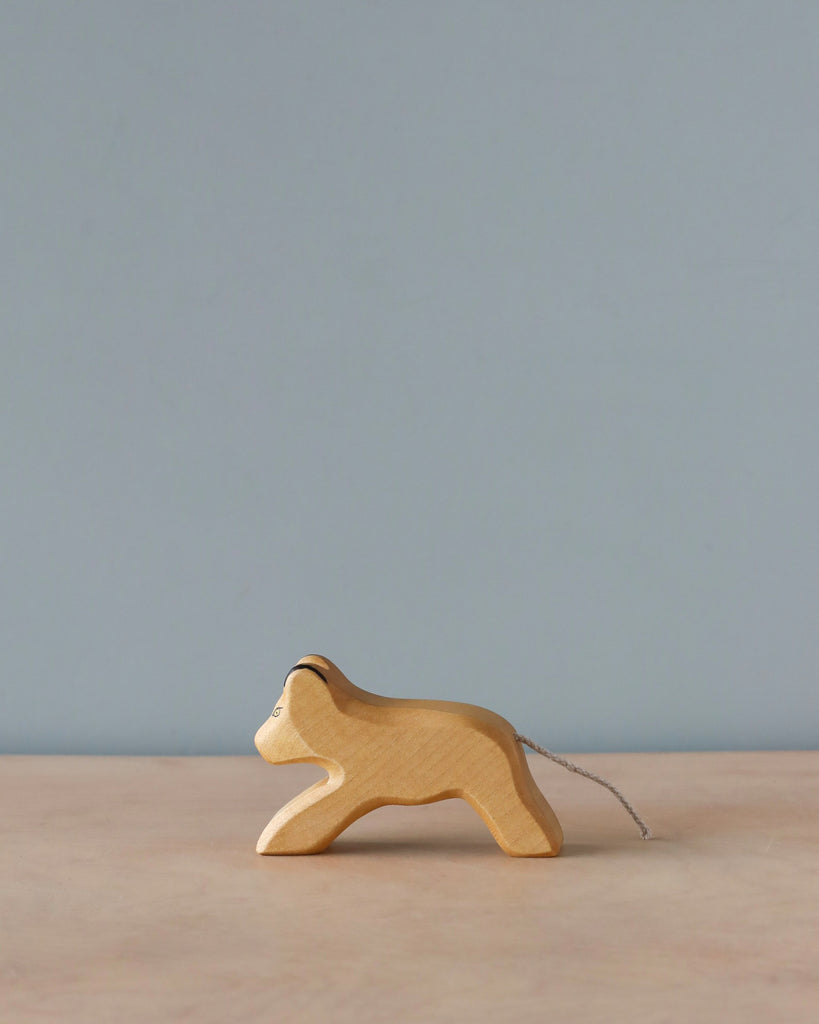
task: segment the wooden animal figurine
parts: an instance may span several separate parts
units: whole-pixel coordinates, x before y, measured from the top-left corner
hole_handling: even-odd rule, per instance
[[[328,777],[309,787],[280,810],[263,831],[256,846],[259,854],[312,854],[325,850],[352,822],[373,809],[387,804],[416,805],[457,797],[468,801],[483,819],[502,850],[515,857],[547,857],[559,854],[563,837],[559,821],[532,778],[522,748],[510,723],[490,710],[464,703],[382,697],[354,686],[328,658],[312,655],[302,658],[287,675],[282,695],[270,718],[258,729],[254,743],[264,759],[273,764],[313,762],[328,770]]]

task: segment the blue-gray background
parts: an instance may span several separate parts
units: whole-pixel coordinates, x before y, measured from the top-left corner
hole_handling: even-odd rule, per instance
[[[812,747],[816,745],[819,594],[817,136],[819,5],[804,3],[479,3],[3,3],[0,48],[2,284],[1,750],[16,752],[252,752],[252,733],[271,708],[285,671],[303,653],[327,653],[359,684],[386,694],[454,698],[488,705],[555,750]]]

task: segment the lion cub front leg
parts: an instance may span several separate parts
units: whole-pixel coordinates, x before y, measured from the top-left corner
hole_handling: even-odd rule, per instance
[[[368,808],[360,808],[352,795],[351,787],[343,782],[329,778],[314,784],[283,807],[271,820],[260,836],[256,848],[258,853],[268,855],[292,855],[318,853],[326,849],[339,834],[353,821],[364,813]]]

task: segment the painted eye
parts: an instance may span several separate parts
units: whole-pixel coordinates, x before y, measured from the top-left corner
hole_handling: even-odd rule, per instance
[[[281,706],[277,706],[273,711],[272,713],[272,717],[277,717],[280,715],[282,708]]]

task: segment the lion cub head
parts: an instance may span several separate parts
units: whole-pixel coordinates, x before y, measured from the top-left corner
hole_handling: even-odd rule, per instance
[[[287,673],[282,693],[271,715],[256,733],[254,742],[263,759],[273,764],[287,764],[310,760],[316,762],[322,755],[322,747],[327,747],[326,736],[334,729],[333,720],[339,715],[339,701],[344,698],[338,689],[336,676],[341,673],[328,659],[312,655],[304,658]]]

